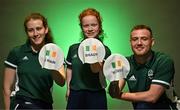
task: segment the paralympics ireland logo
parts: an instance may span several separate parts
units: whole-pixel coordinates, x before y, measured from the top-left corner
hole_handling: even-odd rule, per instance
[[[49,44],[44,45],[41,49],[39,53],[39,62],[43,69],[44,68],[54,70],[59,70],[60,68],[63,64],[64,60],[64,56],[63,52],[57,45],[52,43],[47,43]]]
[[[46,50],[45,55],[46,56],[44,60],[45,60],[46,63],[46,61],[52,64],[56,64],[55,57],[56,59],[57,53],[58,52],[54,51]]]
[[[83,61],[87,62],[91,60],[96,61],[97,63],[98,57],[97,49],[96,45],[91,45],[93,46],[85,46],[84,50],[85,48],[84,52],[84,56],[85,60]]]
[[[98,54],[97,55],[97,50],[96,45],[92,45],[91,49],[90,46],[85,46],[85,52],[86,50],[85,54],[85,57],[97,56]]]
[[[149,79],[152,79],[154,75],[154,71],[151,69],[148,70],[148,75]]]
[[[116,60],[116,61],[111,63],[112,67],[112,73],[115,74],[123,72],[122,71],[122,65],[123,65],[121,61],[120,60]]]
[[[103,72],[105,76],[109,81],[113,81],[118,80],[124,78],[126,78],[128,73],[129,73],[130,67],[128,60],[122,55],[120,54],[115,53],[117,54],[111,54],[105,61],[103,67]]]

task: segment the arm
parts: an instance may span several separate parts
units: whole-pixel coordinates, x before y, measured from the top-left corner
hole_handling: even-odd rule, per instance
[[[67,80],[66,78],[67,83],[67,87],[66,96],[65,96],[67,101],[67,99],[68,99],[70,91],[70,83],[72,76],[72,69],[68,68],[66,70],[66,76]]]
[[[5,106],[5,110],[9,110],[10,108],[10,99],[11,89],[13,84],[15,80],[15,77],[16,69],[14,69],[6,67],[4,73],[3,89],[4,101]]]
[[[93,73],[100,73],[98,72],[103,71],[103,63],[105,62],[96,62],[98,63],[90,64],[90,67]],[[110,49],[106,46],[105,47],[105,52],[106,50],[105,59],[104,60],[108,58],[111,54],[111,53]]]
[[[119,90],[122,91],[125,85],[126,84],[125,79],[119,79],[118,86],[119,86]]]
[[[59,71],[54,71],[52,72],[52,76],[56,83],[57,84],[62,87],[63,86],[65,85],[65,75],[64,66],[63,64]]]
[[[122,93],[121,96],[117,97],[117,98],[129,101],[133,101],[134,102],[139,101],[143,101],[147,102],[156,103],[156,102],[159,98],[164,92],[165,91],[165,87],[164,87],[160,85],[155,84],[151,84],[150,89],[148,91],[140,92],[128,93],[130,92]]]
[[[141,101],[153,103],[156,103],[165,91],[167,86],[169,86],[169,81],[170,83],[172,79],[174,74],[174,65],[173,60],[168,57],[164,55],[162,55],[158,61],[157,71],[154,72],[157,74],[155,74],[153,79],[152,80],[149,90],[140,92],[128,93],[129,92],[125,93],[122,93],[121,96],[117,97],[120,99],[131,101],[137,102]]]

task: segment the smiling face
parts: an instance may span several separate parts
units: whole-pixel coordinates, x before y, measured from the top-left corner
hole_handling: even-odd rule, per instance
[[[89,16],[84,16],[82,19],[82,29],[84,34],[86,38],[93,38],[97,37],[100,32],[100,29],[98,21],[96,17],[92,15],[87,15]]]
[[[45,43],[45,39],[44,41],[46,34],[48,33],[48,29],[46,26],[45,28],[41,19],[30,19],[26,24],[26,32],[30,41],[32,44],[33,45],[37,45],[35,46],[42,45]]]
[[[151,47],[152,47],[154,43],[154,39],[153,39],[149,30],[145,29],[135,29],[137,30],[134,30],[131,32],[131,36],[130,41],[132,50],[136,56],[142,56],[146,55],[151,51]]]

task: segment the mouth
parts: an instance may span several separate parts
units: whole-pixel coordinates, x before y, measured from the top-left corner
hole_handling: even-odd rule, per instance
[[[136,47],[137,52],[138,51],[141,51],[145,48],[143,47]]]
[[[41,38],[40,36],[34,36],[36,37],[32,37],[32,40],[35,42],[39,42]]]
[[[40,39],[40,36],[34,36],[33,39],[36,40]]]
[[[91,36],[95,34],[93,33],[87,33],[87,35]]]
[[[99,34],[95,32],[90,32],[85,34],[89,37],[95,37]]]

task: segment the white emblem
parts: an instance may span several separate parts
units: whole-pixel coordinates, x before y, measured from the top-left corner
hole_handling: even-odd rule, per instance
[[[23,60],[26,61],[24,60],[29,60],[27,56],[25,56],[21,59]]]
[[[73,58],[77,58],[77,54],[76,53],[73,57]]]
[[[136,79],[134,75],[132,75],[129,79],[129,80],[134,81],[136,81]]]
[[[148,76],[151,80],[153,77],[154,71],[151,69],[148,71]]]

